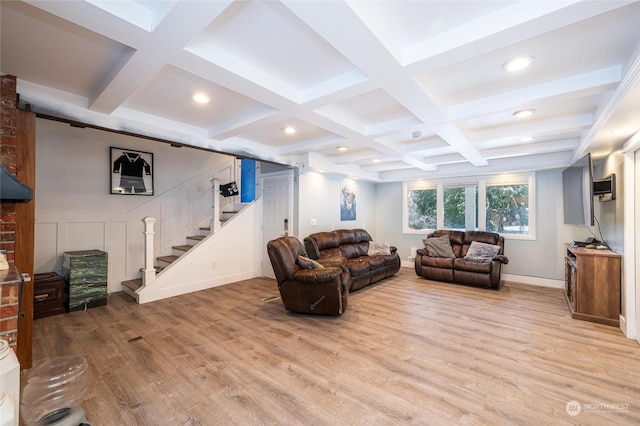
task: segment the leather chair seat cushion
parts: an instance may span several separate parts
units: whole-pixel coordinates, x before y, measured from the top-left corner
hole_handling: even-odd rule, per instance
[[[364,274],[367,274],[371,269],[369,261],[365,258],[358,258],[354,259],[347,259],[347,266],[350,272],[353,277],[357,277]]]
[[[454,269],[454,261],[459,259],[452,258],[436,257],[422,256],[421,263],[424,266],[437,267],[435,268]]]
[[[490,274],[492,267],[492,261],[488,260],[481,261],[471,260],[463,258],[459,258],[454,260],[454,267],[456,270],[463,271]]]

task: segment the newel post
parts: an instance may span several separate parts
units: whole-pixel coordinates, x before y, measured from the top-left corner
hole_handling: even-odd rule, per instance
[[[142,219],[145,225],[144,233],[145,237],[145,244],[144,248],[145,252],[144,259],[144,268],[142,271],[142,280],[143,286],[151,282],[155,279],[156,271],[154,265],[154,226],[156,219],[152,217],[146,217]]]
[[[211,179],[213,195],[213,214],[211,220],[211,233],[215,233],[221,228],[220,215],[220,179],[216,178]]]

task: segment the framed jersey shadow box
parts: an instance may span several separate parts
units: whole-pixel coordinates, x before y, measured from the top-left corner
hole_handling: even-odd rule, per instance
[[[141,195],[152,196],[154,193],[153,178],[153,154],[148,152],[139,151],[131,149],[111,147],[110,152],[111,165],[110,163],[111,186],[110,193],[124,195]]]

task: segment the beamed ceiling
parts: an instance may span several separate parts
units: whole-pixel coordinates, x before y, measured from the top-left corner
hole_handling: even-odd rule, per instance
[[[640,130],[640,1],[298,1],[157,1],[151,0],[1,1],[1,73],[17,75],[20,99],[42,114],[163,139],[202,148],[380,182],[488,174],[565,167],[588,151],[597,159],[614,152]],[[508,73],[502,65],[519,55],[535,58],[528,69]],[[197,105],[191,98],[196,93],[206,94],[211,102]],[[536,110],[529,118],[516,118],[514,112],[525,109]],[[284,133],[286,127],[295,127],[295,134]]]

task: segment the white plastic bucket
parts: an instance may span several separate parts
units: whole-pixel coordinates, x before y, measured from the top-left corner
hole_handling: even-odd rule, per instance
[[[20,381],[20,364],[14,351],[9,345],[7,341],[0,339],[0,426],[18,426],[19,422]],[[8,414],[11,413],[11,417],[7,419]]]

